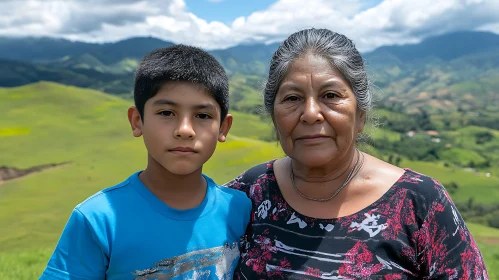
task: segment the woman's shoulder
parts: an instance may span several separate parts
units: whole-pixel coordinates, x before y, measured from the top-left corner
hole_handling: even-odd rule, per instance
[[[436,179],[430,176],[418,172],[408,168],[405,168],[405,172],[399,179],[396,184],[397,188],[402,189],[407,191],[411,194],[416,198],[422,199],[426,204],[430,204],[436,201],[441,202],[450,201],[450,198],[444,186]]]
[[[443,186],[437,179],[409,168],[401,168],[383,161],[375,157],[369,156],[367,158],[367,163],[364,174],[365,182],[369,182],[366,192],[376,187],[382,189],[379,191],[386,191],[384,197],[390,197],[394,194],[398,197],[402,197],[414,200],[415,199],[420,200],[417,202],[431,203],[431,201],[440,200],[446,196],[445,188]]]
[[[266,180],[274,178],[273,171],[273,165],[276,159],[275,159],[259,164],[245,171],[229,182],[223,185],[226,187],[232,188],[247,192],[249,187],[255,184],[262,184]]]

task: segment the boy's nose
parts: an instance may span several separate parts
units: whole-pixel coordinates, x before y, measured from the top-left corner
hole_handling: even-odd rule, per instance
[[[194,138],[195,134],[192,124],[187,118],[186,118],[182,120],[174,133],[175,135],[175,137],[182,139],[190,139]]]

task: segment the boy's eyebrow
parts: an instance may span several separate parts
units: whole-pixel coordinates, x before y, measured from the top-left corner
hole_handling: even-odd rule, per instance
[[[174,102],[169,100],[163,99],[159,99],[155,101],[154,102],[152,105],[167,105],[178,106],[177,103]]]
[[[159,99],[155,101],[154,102],[152,105],[169,105],[175,107],[179,107],[179,104],[170,100],[164,99]],[[201,103],[203,104],[199,104],[191,106],[192,108],[199,109],[209,109],[216,110],[216,108],[213,104],[209,103]]]

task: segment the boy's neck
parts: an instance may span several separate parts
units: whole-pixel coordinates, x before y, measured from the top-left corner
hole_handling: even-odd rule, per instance
[[[205,197],[207,188],[207,183],[202,174],[202,167],[190,174],[186,175],[179,175],[171,173],[153,159],[150,158],[146,169],[139,174],[139,178],[148,189],[161,200],[170,207],[183,210],[193,208],[201,204]]]

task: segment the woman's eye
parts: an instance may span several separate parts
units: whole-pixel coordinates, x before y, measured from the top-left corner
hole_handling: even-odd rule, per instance
[[[201,113],[203,114],[198,114],[197,117],[201,119],[207,119],[211,118],[211,116],[207,114]]]
[[[325,94],[324,97],[328,99],[333,99],[338,97],[338,95],[332,92],[329,92]]]
[[[162,111],[158,113],[159,115],[167,117],[172,116],[174,115],[172,111]]]
[[[286,97],[284,101],[290,101],[295,102],[293,101],[297,101],[300,99],[296,96],[288,96],[290,97]]]

